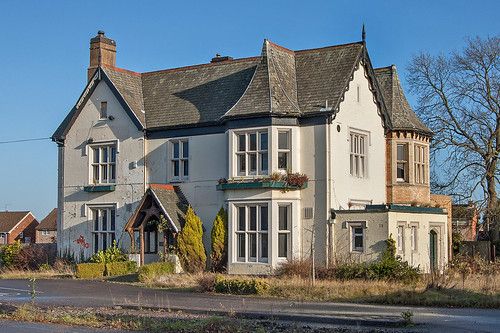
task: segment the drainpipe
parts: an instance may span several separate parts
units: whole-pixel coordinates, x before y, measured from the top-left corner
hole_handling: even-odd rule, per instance
[[[331,232],[330,215],[330,211],[331,181],[330,177],[331,173],[330,167],[331,155],[331,151],[330,147],[331,143],[330,136],[330,127],[332,119],[330,115],[326,119],[326,127],[325,132],[326,142],[325,146],[326,174],[326,223],[327,230],[326,235],[327,236],[326,243],[326,267],[328,268],[330,263],[331,249]]]

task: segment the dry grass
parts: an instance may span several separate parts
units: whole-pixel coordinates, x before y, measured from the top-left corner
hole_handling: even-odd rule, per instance
[[[68,268],[63,270],[57,270],[53,269],[33,271],[27,270],[6,269],[0,271],[0,279],[28,279],[33,278],[40,279],[63,278],[73,277],[74,273],[72,269]]]

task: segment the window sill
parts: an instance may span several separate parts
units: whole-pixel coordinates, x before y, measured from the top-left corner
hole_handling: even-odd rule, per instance
[[[93,185],[85,186],[84,189],[85,192],[110,192],[115,191],[115,185],[113,184],[105,184],[107,185],[101,184],[97,184],[99,185]]]
[[[217,190],[232,190],[255,189],[269,189],[292,190],[299,190],[307,188],[307,181],[301,186],[295,186],[289,185],[284,181],[258,181],[245,180],[241,181],[222,183],[216,186]]]

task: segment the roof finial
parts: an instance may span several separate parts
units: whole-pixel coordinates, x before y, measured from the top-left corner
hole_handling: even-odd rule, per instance
[[[362,29],[362,41],[365,42],[366,42],[366,34],[365,29],[365,25],[363,22]]]

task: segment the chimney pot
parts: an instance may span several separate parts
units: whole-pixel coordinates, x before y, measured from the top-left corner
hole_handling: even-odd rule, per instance
[[[105,34],[106,33],[102,30],[99,30],[98,33],[98,35],[104,36]]]
[[[217,53],[214,58],[211,59],[211,63],[215,63],[228,61],[233,60],[233,58],[229,56],[221,56],[221,55]]]
[[[97,69],[102,66],[116,67],[116,45],[115,41],[105,36],[105,31],[99,30],[96,36],[90,39],[90,62],[88,70],[88,80],[90,80]]]

